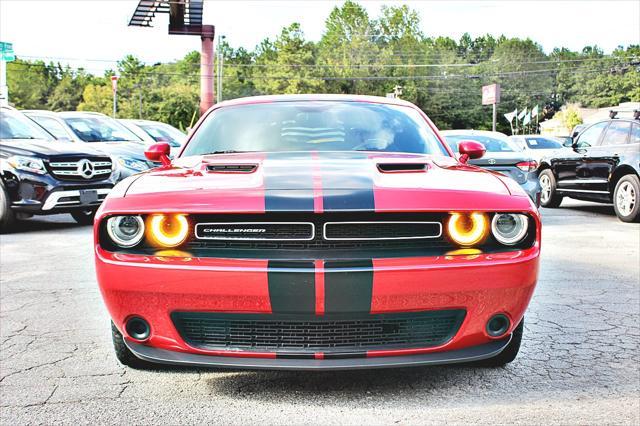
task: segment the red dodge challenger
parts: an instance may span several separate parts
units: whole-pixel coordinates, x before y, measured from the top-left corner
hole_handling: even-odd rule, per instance
[[[152,145],[146,154],[150,160],[163,162],[163,167],[126,178],[112,190],[96,215],[94,232],[97,280],[112,320],[113,341],[117,358],[125,365],[140,368],[157,363],[264,369],[349,369],[473,362],[489,366],[505,365],[517,356],[523,333],[523,317],[537,281],[541,228],[538,210],[520,186],[508,177],[465,164],[468,159],[482,157],[485,147],[472,141],[459,143],[460,157],[454,156],[428,117],[413,104],[400,100],[374,97],[330,95],[304,95],[244,98],[218,104],[203,116],[177,159],[170,161],[168,144]]]

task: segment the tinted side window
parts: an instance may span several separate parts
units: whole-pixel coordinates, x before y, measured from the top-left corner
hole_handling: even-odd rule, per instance
[[[631,123],[624,121],[612,121],[610,125],[607,129],[604,136],[600,144],[604,146],[611,145],[621,145],[627,143],[627,138],[629,134]]]
[[[634,123],[632,127],[632,131],[630,137],[629,143],[634,144],[640,144],[640,125]]]
[[[608,122],[600,122],[588,128],[581,133],[580,134],[576,145],[580,148],[584,148],[596,145],[603,130],[607,126]]]

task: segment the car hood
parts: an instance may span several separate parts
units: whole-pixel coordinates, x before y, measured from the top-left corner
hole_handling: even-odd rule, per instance
[[[482,167],[487,166],[514,165],[519,162],[526,161],[531,159],[531,155],[523,151],[518,152],[486,152],[484,156],[478,159],[470,160],[468,163]]]
[[[0,142],[0,146],[1,150],[11,155],[33,156],[44,159],[65,156],[96,156],[103,155],[103,151],[94,148],[85,144],[35,139],[5,139]]]
[[[121,183],[108,198],[108,211],[210,212],[313,211],[317,212],[358,210],[379,211],[463,210],[530,209],[530,204],[526,195],[517,184],[504,177],[476,167],[460,164],[454,158],[403,154],[350,152],[330,152],[326,153],[255,153],[196,156],[177,159],[172,166],[160,168],[137,175]],[[245,170],[237,172],[238,167]]]
[[[97,150],[101,151],[110,155],[138,160],[146,162],[146,158],[144,154],[145,147],[142,143],[126,142],[92,142],[86,144]]]

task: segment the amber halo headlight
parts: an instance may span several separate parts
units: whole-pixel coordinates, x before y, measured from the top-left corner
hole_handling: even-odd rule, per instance
[[[504,213],[498,213],[493,216],[491,226],[492,232],[497,241],[505,245],[515,245],[524,239],[527,233],[528,225],[528,217],[522,214]]]
[[[147,220],[147,231],[148,237],[151,243],[157,246],[168,248],[176,247],[182,244],[186,239],[189,233],[189,222],[184,214],[152,214]]]
[[[128,215],[126,216],[116,216],[110,217],[107,221],[107,232],[112,241],[117,245],[124,248],[129,248],[138,244],[143,238],[145,230],[145,224],[141,217],[136,215]]]
[[[453,242],[463,247],[469,247],[480,244],[486,239],[489,229],[488,219],[484,213],[477,212],[469,213],[458,213],[456,212],[451,214],[447,223],[447,231],[448,235]]]

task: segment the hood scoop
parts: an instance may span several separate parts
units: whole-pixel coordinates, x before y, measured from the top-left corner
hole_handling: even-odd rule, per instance
[[[258,166],[257,164],[239,164],[225,163],[223,164],[206,164],[207,171],[214,173],[252,173],[256,171]]]
[[[378,170],[382,173],[422,173],[428,170],[428,163],[378,163],[377,166]]]

